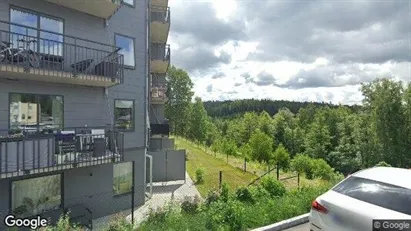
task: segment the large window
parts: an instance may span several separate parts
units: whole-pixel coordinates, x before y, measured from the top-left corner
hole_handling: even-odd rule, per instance
[[[363,178],[357,177],[352,176],[342,182],[334,188],[332,190],[341,194],[372,204],[385,208],[406,214],[411,215],[411,190],[409,189],[393,185]]]
[[[62,56],[63,52],[63,21],[59,19],[55,18],[47,17],[47,16],[19,9],[10,8],[10,13],[11,23],[19,24],[24,26],[12,25],[10,26],[11,38],[14,47],[22,46],[23,44],[17,41],[19,39],[36,39],[38,44],[31,44],[31,49],[38,51],[42,53],[47,54]],[[36,28],[34,29],[29,29],[28,27]],[[40,30],[50,31],[46,32]]]
[[[124,65],[134,68],[135,66],[135,58],[134,39],[132,38],[116,34],[115,37],[115,44],[116,46],[121,48],[121,51],[120,49],[119,53],[124,55]]]
[[[134,101],[130,100],[115,100],[115,125],[117,129],[122,130],[133,130],[134,128]]]
[[[40,214],[48,210],[58,209],[61,205],[61,175],[54,175],[50,176],[47,176],[17,181],[12,182],[12,209],[14,213],[20,217],[25,217]]]
[[[30,94],[10,93],[10,109],[9,113],[10,119],[10,129],[14,129],[19,130],[23,129],[28,130],[39,130],[41,131],[45,129],[58,129],[63,127],[63,96],[38,95]]]
[[[132,162],[129,162],[125,163],[121,163],[113,165],[113,185],[114,195],[118,195],[127,193],[131,192],[133,184],[132,180],[133,180]]]

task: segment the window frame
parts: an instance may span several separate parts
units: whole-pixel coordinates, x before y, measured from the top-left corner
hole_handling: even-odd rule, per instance
[[[36,35],[37,41],[36,48],[37,46],[36,52],[43,54],[38,50],[40,50],[40,46],[41,32],[45,32],[45,34],[47,30],[41,29],[41,17],[42,17],[62,22],[62,33],[52,32],[57,35],[61,35],[63,39],[62,39],[61,43],[62,47],[62,52],[61,57],[64,57],[65,51],[64,47],[65,41],[65,21],[63,18],[55,17],[57,16],[47,14],[29,9],[14,5],[10,4],[8,14],[9,12],[9,22],[12,23],[16,23],[11,21],[11,12],[12,10],[21,11],[21,12],[31,14],[37,17],[37,24],[35,29],[36,29],[37,34]],[[14,25],[10,24],[8,29],[11,34],[11,27]],[[59,43],[61,42],[59,41],[54,41]]]
[[[131,4],[127,2],[124,1],[126,0],[121,1],[123,2],[123,4],[129,7],[135,8],[136,2],[136,0],[132,0],[133,3]]]
[[[128,194],[132,193],[132,192],[134,185],[134,162],[120,162],[122,163],[117,163],[113,164],[113,173],[112,177],[113,191],[113,196],[115,197],[124,195],[128,195]],[[114,188],[114,169],[116,166],[127,165],[125,164],[130,164],[131,170],[130,168],[132,177],[131,180],[131,185],[130,190],[126,192],[122,192],[116,193],[115,189]]]
[[[134,132],[135,130],[135,100],[131,99],[114,99],[114,110],[113,114],[114,122],[114,127],[117,121],[115,114],[116,112],[116,101],[131,101],[132,103],[132,112],[131,119],[130,119],[132,123],[132,128],[128,129],[115,128],[119,131],[124,132]]]
[[[37,176],[33,176],[27,177],[20,179],[14,179],[9,182],[9,211],[13,211],[14,210],[13,207],[13,183],[26,180],[38,179],[39,178],[54,176],[59,176],[60,184],[60,200],[59,209],[65,208],[64,207],[64,174],[62,173],[56,173],[54,174],[50,174]],[[34,214],[27,216],[28,217],[36,216],[41,214]],[[45,212],[49,211],[53,211],[55,209],[51,209],[49,210],[45,210]]]
[[[10,109],[10,105],[12,101],[12,96],[13,94],[17,94],[24,95],[24,94],[29,95],[33,95],[35,99],[37,105],[37,117],[40,118],[39,116],[39,112],[42,110],[39,110],[40,104],[38,103],[39,101],[39,96],[43,96],[60,97],[62,98],[62,119],[61,128],[64,128],[65,118],[64,112],[65,110],[65,106],[64,97],[63,95],[49,94],[39,94],[29,93],[13,92],[9,92],[8,113],[8,130],[12,129],[11,128],[10,113],[11,113]],[[37,132],[40,131],[40,120],[38,120],[36,124]]]
[[[136,66],[136,53],[135,38],[130,36],[118,33],[114,33],[114,46],[117,47],[121,47],[117,45],[117,36],[132,40],[133,46],[133,66],[127,65],[125,61],[125,59],[123,56],[123,64],[124,68],[128,69],[132,69],[135,70]]]

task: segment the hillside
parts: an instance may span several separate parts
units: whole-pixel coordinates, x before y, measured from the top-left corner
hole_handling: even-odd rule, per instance
[[[331,108],[336,108],[339,106],[333,104],[322,102],[324,103],[310,102],[302,102],[279,100],[269,100],[247,99],[241,99],[243,100],[213,101],[208,101],[204,102],[204,106],[206,110],[208,115],[212,117],[227,117],[240,116],[246,112],[260,112],[265,111],[272,115],[276,114],[280,108],[287,108],[295,114],[299,111],[299,109],[304,107],[311,106],[318,108],[327,106]],[[359,110],[360,106],[357,105],[353,106],[346,106],[354,111]]]

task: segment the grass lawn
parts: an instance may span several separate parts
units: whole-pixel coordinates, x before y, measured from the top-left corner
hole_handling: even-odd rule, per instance
[[[195,181],[195,172],[198,168],[202,168],[205,172],[204,177],[204,183],[196,185],[197,188],[202,196],[205,197],[207,196],[209,190],[218,189],[219,183],[219,171],[221,170],[223,173],[222,180],[227,183],[230,187],[230,189],[235,189],[240,186],[244,186],[248,184],[252,181],[258,177],[253,174],[234,167],[232,165],[228,164],[220,159],[214,157],[203,150],[194,145],[187,141],[180,138],[175,138],[176,146],[180,149],[186,149],[188,159],[187,163],[187,171],[190,177]]]
[[[241,184],[236,183],[242,181],[248,183],[267,172],[269,168],[265,165],[254,161],[247,162],[247,174],[244,173],[244,160],[239,157],[229,156],[227,161],[227,155],[219,153],[213,153],[208,147],[206,150],[204,146],[198,146],[190,141],[180,137],[174,137],[178,147],[187,150],[188,158],[187,167],[190,177],[195,181],[195,170],[201,166],[207,172],[205,177],[206,181],[211,177],[211,182],[205,182],[203,186],[201,185],[197,186],[202,196],[203,194],[202,187],[206,188],[211,185],[205,186],[210,183],[214,188],[218,188],[218,171],[223,169],[223,182],[226,182],[225,178],[226,178],[227,171],[232,171],[235,176],[233,179],[229,178],[226,179],[234,182],[234,183],[228,182],[232,189],[234,189]],[[297,174],[293,172],[286,172],[280,171],[280,179],[288,189],[297,188],[298,184]],[[300,186],[315,186],[323,183],[322,180],[316,179],[311,180],[307,179],[303,176],[300,176]],[[270,175],[276,178],[276,170],[273,170]],[[208,189],[204,189],[206,194]],[[226,170],[221,168],[222,165]],[[244,177],[244,179],[237,179],[240,178]],[[282,180],[291,177],[290,179]]]

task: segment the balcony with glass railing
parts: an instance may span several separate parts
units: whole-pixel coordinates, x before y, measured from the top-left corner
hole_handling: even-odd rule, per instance
[[[166,7],[152,6],[151,9],[151,40],[152,42],[165,43],[167,42],[170,26],[170,8]]]
[[[92,15],[97,17],[106,19],[113,15],[116,11],[121,5],[123,1],[121,0],[44,0],[55,4],[56,4],[78,11]]]
[[[151,48],[151,73],[166,73],[170,64],[170,45],[166,44],[158,43],[152,43]]]
[[[165,87],[156,86],[152,86],[154,87],[151,87],[151,104],[163,104],[167,101],[167,97],[166,92],[167,91]]]
[[[123,83],[124,56],[119,53],[119,48],[109,45],[49,31],[5,21],[0,21],[0,78],[37,81],[79,85],[98,87],[108,87]]]
[[[103,127],[97,128],[89,128],[85,127],[77,128],[51,129],[38,129],[40,128],[29,129],[21,127],[16,127],[9,130],[0,130],[0,179],[42,173],[65,170],[74,168],[92,166],[119,162],[123,161],[123,154],[124,140],[123,133],[111,130]]]

